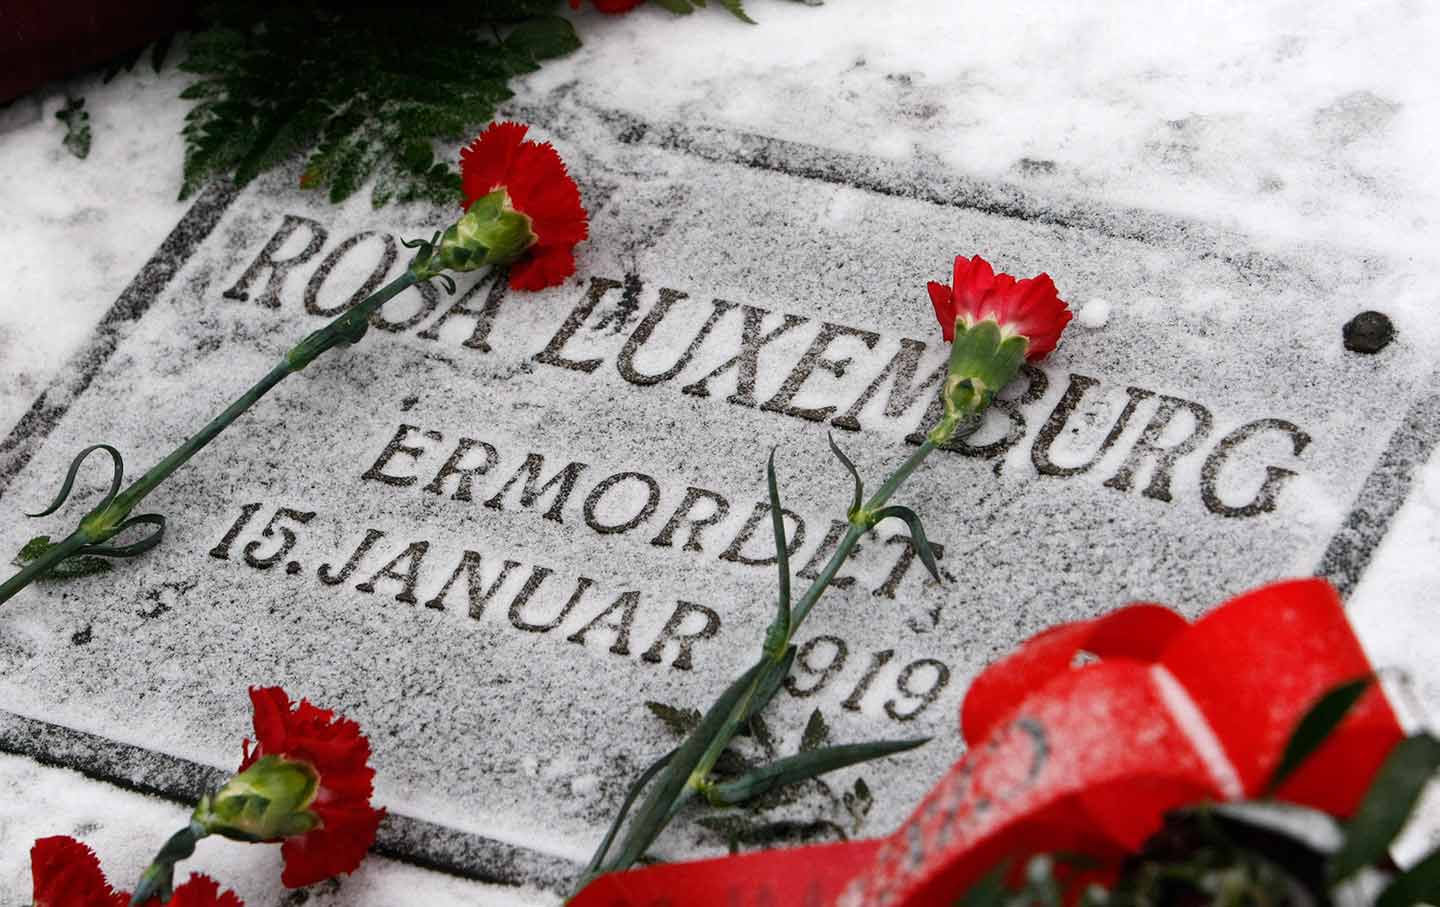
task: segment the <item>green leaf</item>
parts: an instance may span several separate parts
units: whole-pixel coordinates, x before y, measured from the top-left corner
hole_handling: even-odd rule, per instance
[[[688,0],[650,0],[655,4],[675,14],[689,14],[695,12],[696,6]]]
[[[1344,843],[1329,865],[1332,882],[1341,882],[1360,869],[1380,862],[1388,853],[1390,845],[1406,823],[1425,786],[1440,766],[1440,741],[1428,733],[1414,735],[1398,743],[1391,751],[1378,772],[1353,818],[1346,824]]]
[[[509,98],[508,80],[580,45],[571,24],[555,14],[562,0],[490,0],[476,4],[446,5],[434,15],[397,15],[389,5],[317,3],[260,4],[223,0],[205,14],[211,26],[192,35],[179,68],[196,77],[181,96],[196,102],[186,118],[183,198],[217,175],[232,174],[241,185],[297,156],[306,159],[301,187],[322,190],[335,202],[350,197],[373,178],[372,202],[423,200],[449,205],[456,201],[460,180],[448,158],[438,163],[420,152],[438,142],[453,143],[477,131],[494,117],[497,104]]]
[[[767,484],[772,520],[772,526],[776,549],[776,558],[779,580],[777,614],[767,631],[765,643],[765,652],[774,654],[788,640],[791,620],[791,577],[789,565],[788,542],[774,468],[776,447],[772,447],[766,468]]]
[[[830,734],[830,730],[819,709],[814,709],[811,714],[803,732],[799,748],[802,753],[818,749],[828,741]]]
[[[1422,903],[1434,903],[1440,900],[1440,850],[1430,854],[1417,864],[1390,883],[1375,902],[1375,907],[1407,907]]]
[[[911,739],[840,745],[819,749],[778,760],[738,778],[714,784],[706,795],[713,804],[734,805],[746,802],[779,787],[807,780],[832,771],[915,748],[927,742],[930,738]]]
[[[853,832],[858,834],[873,806],[874,802],[873,796],[867,784],[863,778],[857,778],[852,789],[843,793],[842,798],[842,804],[852,820],[852,826]]]
[[[66,133],[62,143],[75,158],[84,159],[88,156],[91,145],[92,135],[89,123],[89,114],[84,110],[85,98],[67,98],[66,104],[56,114],[56,118],[66,125]]]
[[[906,506],[892,505],[876,513],[877,523],[881,520],[893,517],[903,520],[909,528],[911,537],[911,544],[929,573],[938,582],[942,582],[933,549],[927,538],[918,514]]]
[[[1321,696],[1300,720],[1285,747],[1280,760],[1265,789],[1265,796],[1270,796],[1325,742],[1371,685],[1374,676],[1367,675],[1338,685]]]
[[[1010,894],[1004,884],[1010,868],[1010,861],[1006,860],[993,868],[972,886],[956,907],[1004,907]]]
[[[597,872],[604,861],[613,842],[635,801],[646,786],[669,762],[674,756],[677,750],[673,750],[658,759],[645,770],[630,787],[605,836],[592,857],[585,871],[586,878]]]
[[[845,454],[834,441],[833,434],[827,434],[830,448],[835,455],[842,463],[852,476],[854,484],[854,489],[852,503],[848,513],[851,517],[862,508],[864,499],[864,486],[860,475],[854,464]]]
[[[672,733],[682,737],[695,729],[700,723],[701,715],[699,711],[694,709],[682,709],[653,701],[647,701],[643,704],[658,718],[663,722]]]
[[[757,24],[745,12],[742,4],[742,0],[719,0],[720,5],[730,12],[737,18],[746,23],[751,24]]]
[[[759,714],[771,701],[790,671],[798,650],[792,643],[787,649],[780,661],[767,668],[761,678],[759,687],[751,702],[742,724]]]
[[[766,660],[757,663],[731,683],[704,715],[699,725],[677,750],[653,786],[623,843],[619,855],[607,868],[611,870],[627,869],[642,857],[673,815],[678,806],[693,789],[689,785],[690,778],[713,741],[725,734],[727,728],[734,728],[732,714],[757,678],[758,674],[773,663]]]
[[[516,26],[505,38],[504,43],[508,49],[524,54],[536,62],[569,54],[581,46],[580,40],[569,20],[558,16],[547,16],[526,21]]]
[[[113,569],[113,565],[105,559],[98,557],[84,556],[67,558],[58,563],[47,574],[35,578],[37,582],[60,581],[107,573]],[[39,558],[55,546],[48,535],[42,535],[33,538],[24,545],[12,562],[16,567],[22,567]]]

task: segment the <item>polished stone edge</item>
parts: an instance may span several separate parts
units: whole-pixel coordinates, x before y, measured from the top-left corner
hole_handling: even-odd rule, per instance
[[[153,796],[187,806],[224,782],[229,773],[211,766],[0,710],[0,752],[29,758],[40,764],[73,770],[85,776],[136,793]],[[562,859],[390,811],[381,825],[372,852],[383,857],[483,883],[534,886],[559,892],[567,881],[577,875],[580,867]],[[137,834],[153,834],[159,843],[168,829],[135,830]]]

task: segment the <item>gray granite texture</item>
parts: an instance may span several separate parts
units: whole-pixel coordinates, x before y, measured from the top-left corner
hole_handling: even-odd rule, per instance
[[[969,679],[988,661],[1044,627],[1140,599],[1169,603],[1192,615],[1258,582],[1319,571],[1351,587],[1436,438],[1431,361],[1402,335],[1375,357],[1346,351],[1340,330],[1393,275],[1390,261],[1336,247],[1263,248],[1211,225],[1048,197],[914,163],[896,163],[720,129],[641,120],[564,91],[521,112],[562,150],[594,217],[575,278],[542,294],[513,293],[488,278],[462,280],[458,296],[410,290],[385,307],[369,337],[289,380],[145,503],[171,521],[163,546],[107,576],[39,586],[6,605],[0,631],[0,748],[93,770],[96,776],[183,798],[150,777],[165,758],[198,777],[238,760],[244,685],[277,683],[360,720],[374,739],[380,798],[398,817],[390,853],[467,875],[556,885],[596,839],[632,777],[674,739],[643,701],[702,708],[758,649],[776,590],[762,464],[772,445],[800,574],[828,556],[850,483],[825,446],[830,431],[873,483],[907,454],[926,420],[945,353],[924,290],[926,279],[947,279],[953,255],[980,253],[1019,277],[1046,270],[1075,306],[1101,302],[1112,314],[1074,324],[1057,354],[1022,376],[975,434],[933,458],[899,493],[943,548],[944,585],[928,580],[896,524],[878,527],[802,631],[801,669],[769,715],[779,752],[791,751],[811,710],[822,711],[837,742],[925,734],[937,738],[923,750],[854,771],[771,812],[819,834],[845,817],[837,793],[862,774],[879,796],[860,833],[888,831],[962,750],[955,714]],[[456,211],[329,204],[294,190],[295,172],[279,172],[241,191],[209,190],[110,312],[87,349],[0,445],[0,501],[10,513],[48,501],[72,455],[91,442],[116,443],[137,471],[160,457],[278,360],[290,343],[405,266],[398,239],[430,235]],[[665,853],[713,851],[724,839],[687,822]],[[62,523],[0,520],[0,551]],[[77,495],[98,493],[103,477],[87,472]]]

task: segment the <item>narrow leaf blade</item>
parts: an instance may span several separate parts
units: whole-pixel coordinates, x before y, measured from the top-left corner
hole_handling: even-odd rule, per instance
[[[710,798],[712,802],[730,805],[740,804],[780,787],[806,780],[842,768],[909,750],[927,743],[930,738],[915,738],[902,740],[882,741],[834,746],[805,752],[779,760],[733,780],[714,785]]]
[[[855,465],[837,445],[832,434],[826,434],[832,451],[850,473],[854,482],[854,491],[850,512],[854,513],[862,507],[864,499],[864,488],[862,479]]]
[[[619,855],[606,868],[610,870],[627,869],[642,857],[683,801],[690,789],[687,785],[690,777],[713,740],[731,723],[731,714],[754,683],[759,672],[774,663],[764,660],[755,664],[728,687],[703,716],[700,724],[680,746],[653,786],[623,843]]]
[[[1426,784],[1440,767],[1440,741],[1429,734],[1417,734],[1402,741],[1394,747],[1380,768],[1355,815],[1346,826],[1344,843],[1333,859],[1330,869],[1332,880],[1338,883],[1362,868],[1375,864],[1386,856],[1390,846],[1410,816]]]
[[[774,466],[776,449],[772,447],[766,469],[767,483],[776,548],[777,567],[779,576],[779,591],[777,615],[766,640],[767,651],[773,644],[777,649],[781,640],[787,639],[790,631],[791,579],[789,563],[788,540],[786,536],[783,511],[781,506]]]
[[[878,512],[877,517],[881,520],[892,517],[904,520],[910,531],[912,545],[927,570],[937,583],[942,581],[933,549],[925,533],[920,517],[908,507],[892,505]]]
[[[1373,681],[1373,676],[1367,675],[1336,686],[1323,695],[1307,712],[1296,726],[1265,789],[1265,796],[1272,795],[1329,737],[1367,690]]]
[[[1394,880],[1381,894],[1375,903],[1375,907],[1408,907],[1421,903],[1434,903],[1440,899],[1440,850],[1429,855],[1420,862]]]

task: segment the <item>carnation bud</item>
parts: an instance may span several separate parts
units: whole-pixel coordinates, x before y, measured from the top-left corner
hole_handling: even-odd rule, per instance
[[[208,832],[247,842],[271,842],[306,833],[317,826],[321,820],[308,808],[315,797],[320,779],[311,764],[267,754],[233,777],[218,791],[202,798],[191,818]]]
[[[537,241],[530,217],[512,207],[507,190],[501,187],[476,200],[456,223],[445,230],[432,260],[440,268],[459,272],[473,270],[487,266],[508,264],[516,260]]]

